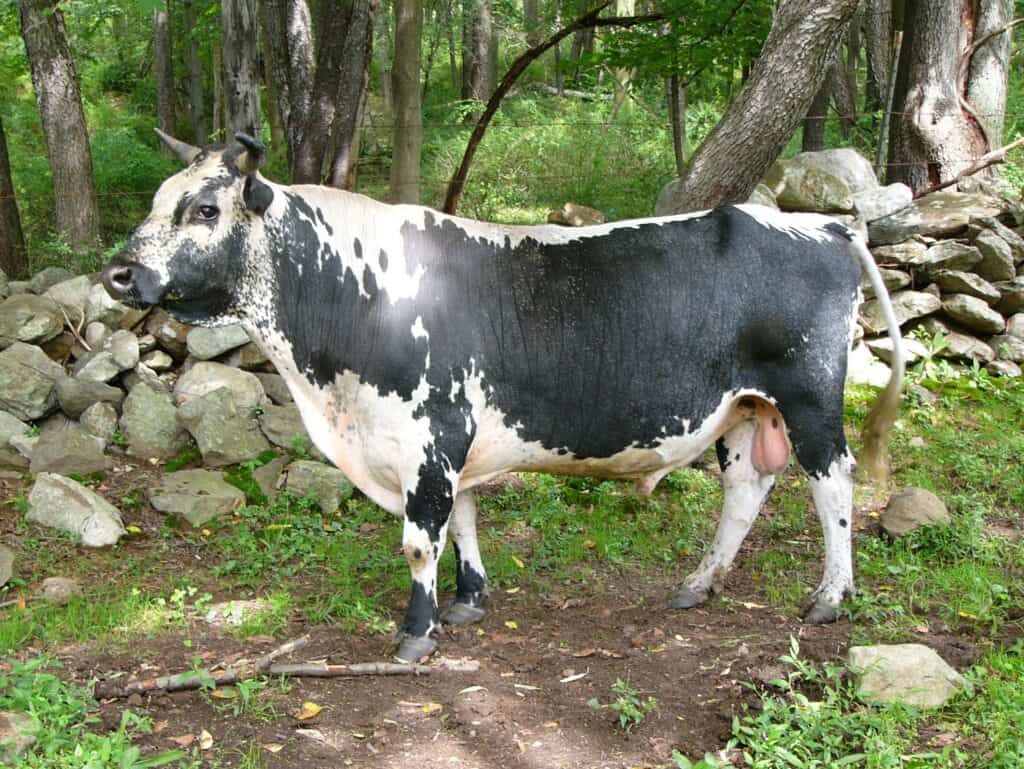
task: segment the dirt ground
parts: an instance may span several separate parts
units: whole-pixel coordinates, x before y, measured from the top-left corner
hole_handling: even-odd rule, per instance
[[[429,676],[293,679],[287,688],[272,680],[261,700],[272,705],[276,715],[234,715],[229,702],[196,692],[134,696],[128,700],[101,700],[102,725],[115,729],[125,707],[152,717],[156,730],[139,742],[161,750],[197,747],[205,730],[213,745],[201,753],[207,766],[236,767],[258,749],[264,769],[335,769],[339,767],[491,769],[673,766],[673,749],[693,758],[725,746],[733,717],[759,701],[746,683],[763,684],[785,673],[778,657],[788,652],[790,635],[799,638],[802,656],[812,660],[841,660],[848,644],[850,625],[844,621],[825,627],[804,626],[796,615],[771,606],[743,566],[751,552],[770,547],[754,531],[728,580],[726,599],[713,600],[706,610],[672,611],[665,604],[673,583],[683,575],[669,568],[623,574],[611,564],[595,563],[592,577],[543,596],[525,589],[496,591],[491,597],[487,616],[477,625],[445,630]],[[53,654],[76,681],[115,681],[189,671],[196,656],[211,670],[264,654],[288,639],[310,634],[310,644],[283,661],[366,662],[388,660],[392,651],[389,635],[341,633],[336,627],[294,624],[277,638],[261,637],[242,640],[197,621],[189,634],[167,635],[120,644],[76,644]],[[618,727],[613,711],[587,706],[592,698],[608,703],[617,678],[657,701],[657,709],[628,733]],[[959,668],[976,658],[975,644],[952,631],[923,639]],[[132,523],[156,530],[159,515],[147,509],[133,512]],[[479,663],[472,673],[446,669],[444,659]],[[304,701],[321,706],[318,716],[301,720],[296,717]],[[403,596],[395,596],[391,617],[401,617]],[[18,656],[30,657],[38,650],[24,649]],[[182,541],[181,558],[192,558]],[[146,547],[130,540],[123,547]]]

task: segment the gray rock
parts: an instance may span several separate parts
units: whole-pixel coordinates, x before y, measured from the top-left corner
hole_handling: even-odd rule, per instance
[[[39,435],[20,434],[12,436],[9,441],[9,445],[23,457],[27,460],[31,460],[32,453],[40,438]],[[29,467],[26,463],[25,468]]]
[[[254,479],[262,492],[268,499],[273,499],[283,482],[282,474],[291,460],[286,456],[280,456],[267,463],[254,469],[252,473]]]
[[[1012,280],[994,284],[994,286],[1000,293],[1000,298],[995,307],[1004,315],[1013,315],[1017,313],[1024,312],[1024,276],[1017,276]]]
[[[928,356],[928,348],[919,341],[911,337],[903,337],[902,342],[902,347],[906,364],[911,365],[921,358]],[[891,366],[893,345],[891,339],[886,336],[878,338],[865,340],[865,343],[874,355]]]
[[[763,183],[759,183],[755,188],[746,202],[752,205],[759,205],[778,210],[778,205],[775,196],[770,188]]]
[[[785,211],[806,211],[828,213],[843,213],[852,212],[854,208],[854,201],[849,185],[828,170],[801,164],[799,155],[791,160],[777,161],[765,178],[764,183],[774,194],[779,208]]]
[[[253,372],[263,387],[266,394],[274,404],[281,405],[289,404],[294,402],[290,392],[282,376],[275,373],[269,373]]]
[[[144,381],[133,386],[123,404],[123,411],[120,421],[120,432],[126,442],[128,455],[142,458],[167,458],[175,456],[188,441],[187,434],[178,421],[177,411],[169,393],[158,391]]]
[[[115,544],[125,532],[119,511],[107,501],[87,487],[61,475],[44,472],[38,475],[28,497],[29,506],[27,520],[44,525],[59,528],[80,536],[82,545],[92,547],[101,547]]]
[[[859,695],[866,700],[877,702],[900,703],[923,708],[941,707],[966,684],[964,679],[935,652],[929,647],[918,644],[900,644],[896,645],[860,646],[849,647],[847,665],[858,674],[857,686]]]
[[[341,502],[350,498],[354,492],[354,486],[340,470],[319,462],[300,460],[289,464],[286,487],[287,491],[297,496],[309,496],[316,501],[325,514],[334,513],[340,506]]]
[[[979,249],[983,258],[974,269],[977,274],[989,281],[1001,281],[1012,280],[1015,276],[1015,270],[1012,251],[1008,243],[990,230],[982,230],[974,240],[974,245]]]
[[[262,407],[263,411],[259,416],[259,424],[262,431],[269,441],[276,446],[288,449],[292,447],[295,439],[299,438],[308,442],[309,438],[296,405],[277,406],[268,404]]]
[[[863,220],[869,223],[887,217],[904,209],[913,203],[913,194],[909,187],[901,183],[896,183],[890,185],[860,192],[854,195],[854,205],[857,212]]]
[[[6,584],[13,575],[14,571],[15,553],[10,548],[0,543],[0,586]]]
[[[110,336],[112,332],[111,328],[100,322],[94,321],[87,324],[85,328],[84,338],[90,349],[95,350],[100,348],[104,340]]]
[[[12,446],[8,447],[0,446],[0,468],[7,470],[21,471],[23,470],[27,471],[29,464],[29,460],[20,452]]]
[[[31,714],[19,711],[0,711],[0,765],[20,763],[18,759],[23,755],[35,744],[40,727],[39,723]]]
[[[936,297],[928,293],[916,291],[903,291],[891,295],[891,301],[895,316],[901,326],[911,320],[925,316],[937,311],[942,305],[941,301]],[[867,332],[873,334],[879,334],[886,331],[886,322],[877,298],[863,303],[860,308],[860,316],[861,322]]]
[[[976,297],[983,300],[989,304],[993,304],[999,300],[1001,296],[999,291],[991,284],[974,273],[948,270],[939,270],[932,277],[943,293],[963,294]]]
[[[141,362],[151,370],[157,372],[170,370],[173,366],[174,362],[170,355],[160,350],[154,350],[147,353],[141,357]]]
[[[1007,319],[1007,328],[1006,333],[1011,336],[1024,340],[1024,313],[1017,313]]]
[[[222,514],[230,512],[245,504],[245,496],[240,490],[225,481],[222,473],[199,469],[179,471],[162,476],[157,486],[148,490],[148,497],[152,506],[159,511],[181,517],[197,527]]]
[[[988,342],[995,352],[998,360],[1004,360],[1013,362],[1019,364],[1024,363],[1024,340],[1012,335],[1004,334],[991,337]]]
[[[950,330],[945,336],[947,346],[936,353],[937,357],[962,362],[970,363],[976,361],[983,364],[993,361],[995,357],[995,353],[989,345],[970,335]]]
[[[146,365],[140,362],[133,371],[125,374],[122,378],[122,383],[129,391],[141,382],[145,383],[152,389],[159,392],[171,393],[171,388],[167,381]]]
[[[9,294],[9,279],[5,272],[0,268],[0,299],[6,298]]]
[[[250,342],[248,335],[242,326],[235,324],[226,326],[211,328],[195,328],[190,331],[186,340],[188,352],[198,360],[209,360]]]
[[[9,298],[0,303],[0,350],[20,341],[31,344],[41,344],[59,335],[63,329],[64,319],[57,304],[51,299],[30,294],[20,294]]]
[[[57,412],[38,422],[39,430],[39,434],[43,435],[54,432],[60,432],[78,428],[78,422],[59,412]]]
[[[74,273],[64,268],[58,267],[49,267],[40,271],[31,277],[29,284],[29,290],[35,294],[42,295],[51,287],[75,277]]]
[[[956,241],[949,240],[936,242],[928,248],[920,264],[929,275],[935,275],[939,270],[970,272],[983,258],[980,251],[975,247]]]
[[[973,219],[983,217],[997,217],[1001,212],[1002,206],[998,200],[983,194],[940,191],[919,198],[915,203],[922,215],[920,234],[937,238],[955,237],[965,232],[969,223]]]
[[[879,268],[879,272],[883,282],[887,290],[890,294],[904,288],[910,284],[911,280],[910,276],[905,271],[886,268]],[[868,299],[875,297],[874,289],[866,275],[862,279],[862,289],[864,297]]]
[[[8,412],[0,410],[0,448],[4,448],[8,446],[12,437],[27,434],[30,429],[29,425]]]
[[[265,367],[268,362],[268,358],[256,344],[250,342],[220,357],[219,361],[229,366],[239,368],[246,370],[255,370]]]
[[[889,245],[872,246],[871,251],[877,264],[881,266],[888,266],[905,267],[920,264],[923,260],[928,246],[916,240],[907,240],[902,242]]]
[[[77,326],[82,323],[85,313],[85,308],[88,296],[93,284],[89,276],[77,276],[54,285],[47,289],[43,296],[53,301],[64,310],[71,322]]]
[[[125,320],[133,317],[133,311],[127,306],[111,297],[100,282],[91,286],[87,295],[85,303],[85,317],[87,323],[100,323],[112,329],[118,328]]]
[[[848,358],[846,381],[852,384],[865,384],[876,387],[884,387],[888,382],[891,376],[891,369],[886,365],[878,360],[864,344],[860,343],[853,347]]]
[[[197,363],[186,373],[180,377],[174,389],[175,400],[179,405],[220,389],[229,389],[239,413],[246,413],[267,402],[266,395],[260,382],[253,374],[210,361],[202,361]]]
[[[1017,364],[1010,361],[1002,360],[995,360],[986,365],[986,370],[990,375],[1008,379],[1022,377],[1022,372],[1021,367]]]
[[[99,383],[107,383],[124,371],[117,363],[112,353],[107,350],[100,349],[87,353],[78,359],[72,370],[74,378],[83,381],[89,381]]]
[[[915,204],[911,205],[899,211],[868,223],[868,242],[873,246],[881,246],[898,244],[909,240],[919,234],[921,229],[921,215]]]
[[[942,309],[946,315],[970,330],[985,334],[998,334],[1003,332],[1005,328],[1005,320],[999,313],[994,310],[983,300],[976,297],[963,294],[954,294],[946,297],[942,304]]]
[[[843,181],[853,194],[860,193],[878,188],[879,184],[872,165],[863,155],[851,148],[840,148],[811,152],[803,152],[784,162],[827,172]]]
[[[63,371],[60,365],[49,359],[44,352],[37,347],[17,342],[4,350],[0,351],[0,407],[22,420],[34,420],[51,413],[57,406],[55,383]]]
[[[56,396],[61,409],[65,414],[74,419],[78,419],[84,411],[94,404],[102,402],[112,404],[119,404],[123,401],[125,394],[121,389],[101,382],[71,377],[62,374],[56,383]]]
[[[116,364],[124,371],[134,368],[140,361],[140,352],[137,337],[129,331],[119,329],[103,342],[103,349],[110,352]]]
[[[234,394],[226,388],[221,388],[184,401],[179,410],[179,417],[182,424],[194,438],[205,463],[212,466],[223,466],[253,459],[271,447],[260,430],[258,421],[252,408],[239,404]]]
[[[934,493],[921,488],[907,487],[903,491],[892,496],[881,516],[880,521],[884,530],[891,536],[903,535],[923,526],[939,524],[948,525],[951,520],[947,507]]]
[[[12,296],[27,293],[31,293],[29,281],[9,280],[7,288],[7,295]]]
[[[81,429],[89,435],[94,436],[102,441],[104,448],[111,442],[117,430],[118,424],[118,417],[116,409],[109,403],[103,402],[97,402],[90,406],[81,414],[80,421]]]
[[[150,315],[146,322],[145,329],[148,333],[153,335],[159,346],[177,360],[183,360],[187,354],[187,337],[192,327],[188,326],[177,321],[161,308],[156,308]]]
[[[1009,246],[1011,250],[1013,261],[1016,265],[1024,261],[1024,238],[1019,234],[1003,224],[996,217],[977,217],[971,220],[971,225],[975,225],[989,230],[1006,242]]]
[[[85,432],[79,428],[42,433],[32,452],[30,470],[35,475],[45,472],[49,473],[86,475],[105,472],[107,465],[106,457],[103,452],[105,445],[103,440]]]
[[[204,621],[214,627],[224,628],[229,627],[238,627],[272,610],[272,605],[267,601],[256,599],[250,600],[234,600],[211,605],[204,617]]]
[[[152,334],[146,333],[138,337],[138,343],[141,356],[142,355],[155,351],[157,347],[157,343],[155,338]]]

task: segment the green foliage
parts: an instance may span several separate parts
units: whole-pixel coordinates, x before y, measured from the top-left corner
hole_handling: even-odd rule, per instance
[[[638,690],[622,679],[617,679],[611,688],[614,698],[607,703],[601,703],[597,698],[593,698],[588,701],[588,706],[595,710],[608,709],[616,713],[620,728],[629,733],[634,728],[643,722],[646,717],[657,709],[657,700],[653,697],[641,698]]]

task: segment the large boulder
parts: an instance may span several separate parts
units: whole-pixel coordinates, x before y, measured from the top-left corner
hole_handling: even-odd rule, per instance
[[[936,353],[937,357],[959,362],[987,364],[995,359],[995,352],[989,345],[977,338],[970,335],[956,331],[950,331],[945,334],[946,347]]]
[[[58,304],[51,299],[30,294],[20,294],[9,298],[0,303],[0,350],[8,347],[17,342],[23,342],[31,344],[41,344],[59,335],[63,329],[64,319]]]
[[[233,404],[240,413],[252,411],[267,402],[267,398],[259,379],[253,374],[215,362],[202,361],[197,363],[186,373],[180,377],[174,388],[175,401],[180,405],[221,389],[226,389],[231,393]]]
[[[910,275],[906,271],[886,268],[879,268],[879,273],[887,291],[891,294],[908,286],[911,281]],[[874,298],[875,294],[874,288],[867,276],[864,274],[861,285],[863,294],[866,299]]]
[[[953,294],[945,298],[941,303],[943,311],[946,315],[970,330],[985,334],[1001,334],[1005,329],[1005,321],[1002,315],[993,309],[982,299],[964,294]]]
[[[909,187],[901,183],[896,183],[883,187],[867,190],[854,194],[854,207],[860,217],[868,223],[890,216],[904,209],[913,203],[913,194]]]
[[[901,345],[906,363],[911,366],[919,359],[928,356],[928,348],[918,340],[911,337],[903,337]],[[865,340],[865,343],[874,355],[887,364],[892,365],[893,342],[888,336]]]
[[[105,441],[76,427],[71,429],[43,431],[32,451],[30,471],[37,475],[42,472],[57,473],[61,475],[103,473],[106,469],[108,463],[104,454]]]
[[[849,186],[841,179],[828,170],[805,164],[801,160],[802,156],[798,156],[790,160],[777,161],[765,178],[764,183],[772,192],[780,209],[787,211],[805,211],[827,213],[848,213],[854,210],[854,201]]]
[[[79,422],[82,430],[86,433],[100,440],[104,448],[113,440],[118,428],[118,415],[114,407],[110,403],[98,402],[90,406],[81,414]]]
[[[17,341],[5,350],[0,351],[0,405],[17,418],[24,420],[34,420],[51,413],[57,406],[55,386],[57,380],[63,373],[61,366],[51,360],[40,348]]]
[[[1002,211],[1002,204],[996,199],[981,193],[965,193],[946,190],[925,195],[915,202],[922,216],[920,233],[935,238],[948,238],[958,236],[964,233],[972,219],[984,217],[998,217]]]
[[[340,506],[341,502],[351,497],[354,492],[354,486],[340,470],[319,462],[300,460],[291,463],[288,468],[286,491],[298,496],[309,496],[315,500],[325,514],[334,513]]]
[[[281,374],[271,373],[253,372],[263,387],[266,394],[273,403],[279,405],[286,405],[294,402],[293,398]]]
[[[852,194],[857,194],[877,189],[879,184],[872,165],[863,155],[851,148],[838,148],[809,152],[803,152],[782,163],[826,172],[842,181]]]
[[[1001,294],[993,285],[974,273],[950,270],[940,270],[931,276],[943,293],[962,294],[979,298],[991,305],[999,301]]]
[[[903,291],[891,295],[891,302],[898,322],[901,326],[911,320],[926,316],[940,309],[942,303],[939,298],[929,293],[918,291]],[[880,304],[876,298],[861,305],[860,312],[861,322],[867,332],[873,334],[879,334],[887,330],[885,319]]]
[[[7,412],[0,410],[0,448],[4,448],[8,446],[12,437],[24,435],[30,431],[30,426],[22,420]]]
[[[1006,333],[1019,339],[1024,340],[1024,313],[1016,313],[1007,319],[1007,326]]]
[[[907,267],[920,264],[924,258],[927,248],[925,244],[916,240],[907,240],[902,242],[889,245],[872,246],[871,251],[877,264],[882,266]]]
[[[245,503],[245,496],[239,489],[227,483],[222,473],[193,468],[163,475],[158,484],[148,491],[148,498],[153,507],[162,512],[179,516],[195,526],[200,526],[219,515],[233,511]]]
[[[253,407],[239,403],[235,394],[227,388],[220,388],[211,392],[186,399],[179,408],[179,416],[181,423],[194,438],[205,463],[211,466],[224,466],[254,459],[271,447],[261,431]]]
[[[873,246],[895,245],[911,239],[920,233],[921,227],[921,215],[916,205],[912,204],[896,212],[868,223],[868,242]]]
[[[51,287],[45,292],[44,297],[53,301],[66,313],[69,320],[77,327],[81,324],[85,315],[85,308],[90,291],[94,284],[89,276],[81,275],[59,283]]]
[[[87,409],[94,404],[102,402],[118,405],[123,401],[125,394],[120,388],[101,382],[67,376],[62,373],[56,383],[56,393],[58,402],[62,411],[70,417],[76,420]]]
[[[140,356],[137,336],[129,331],[119,330],[104,339],[100,348],[84,355],[77,361],[73,369],[74,378],[96,382],[107,382],[122,373],[133,369],[139,361]]]
[[[169,458],[175,456],[188,442],[188,435],[178,421],[177,410],[169,393],[160,391],[145,381],[141,381],[132,387],[123,404],[123,411],[120,422],[120,432],[126,443],[128,455],[142,458]]]
[[[1024,311],[1024,276],[1018,276],[1011,280],[994,284],[994,287],[1000,292],[1000,298],[995,307],[1004,315],[1013,315]]]
[[[39,722],[32,714],[20,711],[0,711],[0,765],[15,764],[21,764],[20,759],[37,741],[37,735],[41,728]]]
[[[983,258],[977,265],[974,271],[980,276],[990,281],[1003,281],[1012,280],[1015,276],[1014,257],[1009,243],[990,230],[986,229],[980,231],[974,239],[973,243],[981,253]]]
[[[981,253],[976,247],[953,240],[939,241],[929,247],[919,263],[928,275],[933,275],[940,271],[955,271],[970,272],[983,258]]]
[[[102,284],[98,283],[91,286],[87,295],[85,305],[85,318],[87,323],[100,323],[110,328],[117,328],[127,321],[133,320],[138,312],[133,310],[110,296]]]
[[[1006,360],[996,360],[987,364],[985,368],[990,375],[1009,379],[1022,377],[1022,371],[1020,365]]]
[[[971,220],[971,227],[977,227],[990,230],[1008,244],[1011,250],[1013,261],[1016,265],[1024,262],[1024,237],[1004,225],[994,217],[977,217]]]
[[[82,545],[92,547],[101,547],[115,544],[125,532],[119,510],[93,491],[73,480],[57,474],[43,472],[36,476],[36,481],[29,494],[27,520],[44,525],[59,528],[80,536]]]
[[[1008,334],[992,336],[987,342],[994,350],[998,360],[1010,361],[1019,364],[1024,363],[1024,340]]]
[[[250,339],[247,333],[242,326],[235,324],[212,328],[194,328],[189,332],[186,342],[188,352],[195,358],[199,360],[210,360],[248,343]]]
[[[907,486],[903,491],[893,495],[881,515],[880,521],[884,530],[891,536],[903,535],[923,526],[932,525],[948,525],[951,520],[947,507],[943,501],[933,493],[925,489]]]
[[[849,647],[848,666],[857,674],[857,684],[859,695],[868,701],[903,704],[925,708],[941,707],[966,684],[964,679],[931,648],[918,644],[900,644],[896,645],[860,646]]]
[[[303,439],[308,442],[309,440],[299,412],[297,406],[293,404],[278,406],[268,404],[262,407],[262,412],[259,416],[259,422],[261,430],[271,443],[282,448],[292,448],[296,438]]]

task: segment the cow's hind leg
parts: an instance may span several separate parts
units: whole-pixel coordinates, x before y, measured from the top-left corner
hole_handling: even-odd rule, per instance
[[[673,594],[670,605],[674,608],[691,608],[705,602],[712,592],[719,589],[722,581],[759,512],[774,483],[774,474],[762,474],[755,467],[752,459],[757,422],[743,421],[727,432],[716,445],[719,462],[723,472],[724,502],[722,512],[711,549],[706,553],[695,571],[686,577]]]
[[[457,574],[457,589],[455,602],[442,614],[443,623],[451,625],[464,625],[479,621],[485,614],[483,604],[487,594],[486,575],[479,550],[476,524],[477,512],[475,496],[472,492],[462,492],[456,497],[450,530],[455,551]]]
[[[844,599],[852,595],[854,590],[851,544],[853,494],[856,463],[847,449],[843,454],[829,464],[827,470],[811,474],[810,483],[813,498],[822,527],[825,549],[824,573],[821,583],[813,595],[810,606],[805,615],[805,621],[812,624],[821,624],[835,621],[838,615],[838,609]]]

